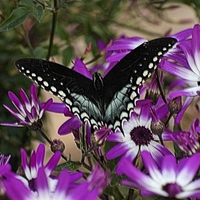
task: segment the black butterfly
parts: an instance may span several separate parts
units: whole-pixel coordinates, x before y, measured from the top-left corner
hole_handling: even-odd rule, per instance
[[[73,70],[53,62],[38,59],[26,58],[18,60],[15,64],[19,71],[35,82],[43,88],[57,96],[68,106],[73,114],[78,116],[83,121],[89,121],[92,128],[100,127],[103,124],[114,130],[121,127],[123,120],[129,118],[130,111],[134,108],[136,101],[139,97],[139,87],[146,79],[150,77],[153,72],[156,68],[159,61],[168,50],[171,49],[177,40],[173,38],[160,38],[147,42],[146,42],[133,50],[122,59],[112,68],[104,78],[98,73],[94,73],[92,80]]]

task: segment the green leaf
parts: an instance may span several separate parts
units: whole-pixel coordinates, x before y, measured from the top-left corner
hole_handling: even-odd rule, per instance
[[[113,186],[120,184],[122,179],[122,176],[120,176],[115,173],[111,173],[110,177],[111,175],[111,181],[110,185]]]
[[[66,168],[71,171],[75,171],[81,167],[81,166],[80,162],[76,162],[68,161],[65,163],[61,164],[56,167],[55,171],[61,172],[62,170]]]
[[[38,0],[38,2],[39,2],[44,5],[45,5],[45,1],[43,0]]]
[[[47,48],[46,48],[41,45],[41,46],[36,47],[34,50],[34,57],[38,58],[43,59],[46,57],[48,49],[47,51]]]
[[[66,30],[66,27],[65,26],[61,26],[58,22],[56,29],[56,34],[63,40],[69,41],[69,35]]]
[[[0,26],[0,32],[5,31],[11,30],[12,29],[18,26],[24,22],[27,18],[31,12],[32,11],[26,8],[20,7],[16,8],[18,9],[13,10],[13,11],[9,17],[4,21],[3,22]]]
[[[34,4],[32,0],[22,0],[17,4],[21,6],[22,5],[23,6],[27,6],[31,7],[35,5]]]
[[[73,55],[74,51],[73,47],[71,46],[70,46],[66,48],[63,53],[63,64],[66,66],[70,65],[69,64],[72,60]]]
[[[36,18],[38,22],[40,22],[42,17],[43,11],[43,10],[42,6],[37,6],[39,7],[34,7],[33,10],[33,16]]]

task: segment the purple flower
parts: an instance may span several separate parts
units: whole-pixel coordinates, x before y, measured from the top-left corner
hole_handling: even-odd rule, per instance
[[[191,103],[194,97],[199,95],[200,89],[199,82],[200,76],[199,69],[200,59],[199,61],[200,53],[200,43],[199,39],[200,29],[200,25],[196,24],[192,30],[192,38],[184,41],[180,41],[177,45],[179,48],[179,52],[176,52],[173,56],[172,54],[170,58],[174,61],[172,63],[168,60],[162,60],[160,67],[164,70],[178,77],[179,77],[173,84],[173,88],[178,87],[180,87],[184,89],[179,89],[170,93],[169,97],[172,98],[179,96],[186,96],[186,98],[184,102],[181,110],[178,114],[175,120],[175,123],[178,124],[182,118],[186,110]]]
[[[11,173],[10,165],[6,164],[7,165],[0,165],[0,189],[2,197],[3,195],[6,191],[6,186],[5,186],[7,178],[11,176],[12,176],[12,171]]]
[[[11,155],[7,156],[4,156],[4,155],[0,153],[0,166],[8,164],[9,161],[11,157]]]
[[[125,56],[132,50],[139,46],[140,45],[145,42],[147,42],[147,40],[143,38],[139,37],[132,37],[130,38],[126,37],[122,37],[118,39],[113,41],[111,45],[106,48],[106,62],[110,63],[106,70],[105,71],[103,75],[105,77],[108,72]]]
[[[137,168],[128,160],[123,160],[118,166],[120,174],[124,174],[131,180],[125,180],[121,183],[130,187],[139,188],[143,196],[152,196],[157,195],[165,197],[169,197],[179,199],[184,199],[189,197],[192,198],[196,197],[200,198],[200,179],[195,179],[194,181],[195,176],[199,169],[200,165],[200,156],[199,152],[188,158],[184,158],[177,162],[175,157],[173,155],[169,155],[165,156],[160,164],[156,163],[148,151],[143,151],[142,156],[143,162],[147,171],[147,173],[142,172]]]
[[[168,133],[174,142],[178,145],[180,149],[186,153],[187,155],[191,155],[197,152],[199,152],[200,144],[199,145],[200,135],[200,128],[199,121],[197,118],[192,124],[189,131],[180,131],[172,132],[168,130]]]
[[[10,180],[6,186],[9,188],[7,192],[8,196],[13,200],[30,200],[28,199],[35,200],[45,199],[54,200],[60,200],[73,199],[80,200],[84,199],[91,200],[97,199],[103,190],[109,183],[108,172],[106,172],[102,169],[96,166],[89,177],[85,180],[81,181],[82,173],[70,173],[65,169],[61,172],[56,180],[49,178],[45,171],[44,167],[39,168],[37,177],[35,178],[36,186],[34,192],[30,190],[27,186],[15,180]],[[74,182],[79,181],[76,183]],[[20,188],[20,195],[19,193]]]
[[[17,175],[11,171],[11,168],[9,164],[7,164],[7,163],[9,159],[9,157],[7,157],[7,158],[2,155],[1,156],[0,174],[0,190],[1,192],[0,197],[4,198],[3,197],[5,193],[6,195],[8,190],[9,190],[9,185],[11,181],[12,183],[12,180],[16,180],[14,181],[19,182],[22,184],[27,186],[28,184],[28,182],[22,177]]]
[[[157,162],[159,162],[161,158],[165,155],[171,154],[168,149],[165,148],[165,147],[158,143],[159,139],[158,135],[152,133],[151,127],[152,119],[150,107],[151,109],[151,102],[147,101],[144,101],[143,105],[141,105],[140,109],[140,113],[139,115],[134,112],[132,114],[129,120],[125,122],[124,123],[122,129],[123,127],[123,133],[119,131],[116,132],[109,135],[107,139],[108,141],[117,142],[118,144],[116,145],[106,153],[106,158],[110,160],[115,158],[119,156],[122,156],[122,161],[125,157],[126,158],[131,161],[133,161],[137,156],[139,152],[145,151],[149,151]],[[162,134],[163,139],[165,139],[165,133]]]
[[[132,38],[125,37],[121,37],[120,39],[114,40],[112,44],[106,48],[106,50],[107,56],[106,61],[110,63],[109,67],[106,70],[104,74],[104,76],[114,67],[116,63],[129,53],[130,51],[134,49],[140,45],[145,42],[147,42],[147,40],[141,37],[130,37]],[[174,52],[180,52],[178,51],[180,50],[175,47],[182,41],[189,37],[191,33],[191,29],[186,29],[186,30],[179,32],[173,35],[169,36],[170,37],[176,38],[178,42],[173,46],[173,48],[168,51],[164,56],[166,58],[170,58],[172,57]]]
[[[183,79],[184,80],[180,82],[180,85],[187,87],[184,89],[175,91],[170,94],[170,98],[173,98],[179,96],[187,96],[189,97],[194,96],[192,97],[199,95],[200,88],[199,84],[200,76],[199,69],[200,61],[199,56],[200,58],[200,43],[199,39],[200,31],[200,25],[196,24],[198,25],[195,25],[192,31],[192,38],[185,41],[182,41],[179,45],[180,49],[182,50],[182,54],[174,55],[173,60],[177,61],[175,62],[164,61],[164,65],[163,63],[162,68],[166,71]]]
[[[114,40],[111,45],[106,48],[106,52],[109,53],[109,57],[107,57],[106,61],[109,62],[118,62],[120,60],[127,54],[132,50],[139,46],[140,45],[145,42],[147,42],[147,40],[141,37],[121,37],[121,38]]]
[[[57,179],[51,179],[46,173],[46,171],[44,167],[39,167],[37,176],[35,180],[36,184],[35,183],[36,186],[33,191],[26,185],[25,185],[21,182],[18,180],[12,179],[7,182],[6,187],[8,188],[7,193],[11,200],[19,200],[17,199],[24,200],[39,200],[44,199],[55,200],[59,199],[60,200],[64,200],[68,199],[68,192],[71,191],[72,187],[74,183],[73,182],[82,177],[82,173],[80,173],[70,174],[67,170],[63,170]]]
[[[109,183],[110,182],[109,173],[108,171],[105,171],[97,165],[96,164],[92,172],[85,181],[82,182],[74,188],[69,196],[70,198],[68,199],[73,199],[80,200],[84,199],[91,200],[97,199],[99,196]]]
[[[52,99],[49,100],[45,103],[44,103],[42,108],[40,108],[40,107],[37,96],[36,86],[33,84],[32,83],[30,90],[30,101],[23,89],[20,89],[19,94],[21,98],[22,102],[20,101],[14,93],[10,92],[9,91],[8,95],[13,105],[15,106],[16,110],[11,109],[11,108],[6,105],[3,106],[13,115],[13,116],[19,120],[19,122],[13,123],[0,123],[0,125],[10,126],[19,127],[27,126],[32,129],[34,130],[41,126],[41,124],[40,120],[42,117],[45,111],[50,105],[52,103]]]
[[[36,198],[30,198],[32,197],[34,193],[30,190],[28,186],[24,184],[21,180],[13,178],[9,178],[11,179],[7,179],[9,180],[5,182],[6,194],[9,198],[11,200],[19,200],[17,199],[24,200],[33,200]]]
[[[25,150],[23,149],[21,149],[21,170],[23,170],[26,178],[29,180],[31,180],[37,177],[38,175],[38,170],[39,168],[44,166],[44,165],[45,147],[42,143],[38,146],[37,151],[32,151],[30,158],[29,165],[28,162],[27,155]],[[47,175],[48,176],[50,176],[51,172],[54,170],[58,163],[61,157],[61,153],[60,151],[56,151],[45,166],[44,168]]]

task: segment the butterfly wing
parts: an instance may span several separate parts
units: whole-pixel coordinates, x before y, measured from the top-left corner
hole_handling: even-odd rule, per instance
[[[139,87],[146,79],[150,77],[153,72],[156,68],[160,60],[168,50],[172,48],[177,41],[176,39],[172,38],[160,38],[144,43],[132,51],[128,54],[119,62],[114,66],[104,78],[104,104],[105,110],[104,122],[111,128],[117,129],[117,127],[121,128],[123,120],[128,118],[131,110],[133,109],[139,96]]]
[[[56,63],[38,59],[26,58],[18,60],[15,64],[19,71],[42,87],[45,90],[50,92],[59,97],[63,102],[67,104],[73,114],[77,115],[83,121],[90,121],[92,126],[98,126],[97,123],[102,121],[101,104],[97,101],[99,100],[98,95],[93,85],[93,81],[80,74],[73,70]]]
[[[94,80],[91,80],[80,74],[59,64],[43,60],[35,59],[30,59],[30,58],[18,60],[16,63],[16,67],[24,74],[46,90],[61,98],[61,100],[67,104],[73,114],[79,116],[82,121],[89,121],[92,127],[99,126],[103,122],[111,128],[115,130],[117,127],[121,128],[122,120],[128,118],[131,110],[134,108],[136,101],[139,97],[139,87],[151,74],[155,69],[159,61],[168,50],[176,43],[176,39],[172,38],[161,38],[147,42],[141,45],[132,51],[121,60],[104,78],[102,88],[95,84],[99,81],[100,84],[102,78],[96,75]]]

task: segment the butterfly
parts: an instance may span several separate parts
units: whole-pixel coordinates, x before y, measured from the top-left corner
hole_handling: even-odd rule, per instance
[[[114,131],[118,128],[122,131],[122,125],[123,121],[128,119],[130,114],[134,107],[139,97],[139,87],[149,78],[156,68],[160,60],[174,45],[178,41],[174,38],[158,38],[142,44],[129,53],[123,58],[108,72],[104,78],[97,72],[94,73],[92,80],[77,72],[54,62],[50,62],[45,60],[30,58],[25,58],[17,60],[15,64],[19,71],[42,87],[44,89],[59,97],[69,108],[72,113],[80,118],[84,122],[89,122],[93,130],[104,125],[110,128]]]

